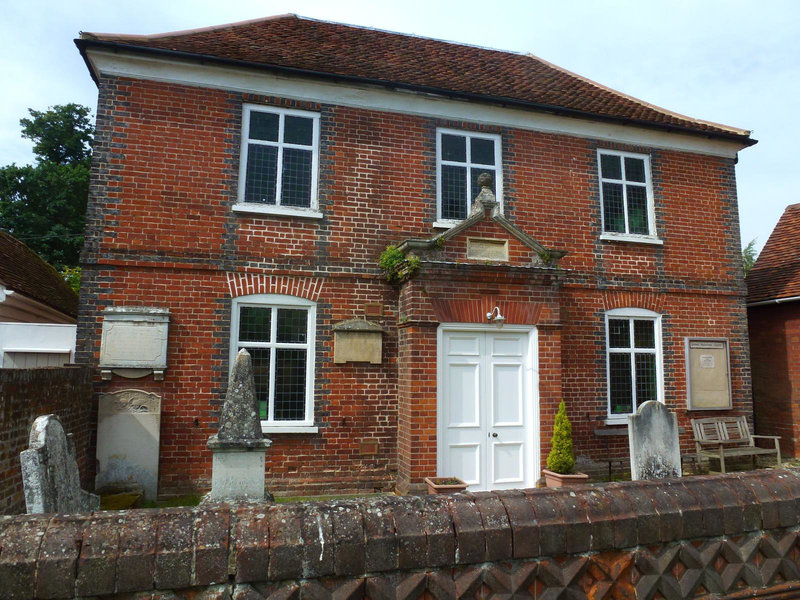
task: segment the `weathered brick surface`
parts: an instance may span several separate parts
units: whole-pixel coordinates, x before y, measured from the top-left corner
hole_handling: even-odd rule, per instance
[[[95,464],[94,433],[96,415],[92,402],[92,390],[91,371],[85,367],[71,366],[30,369],[0,369],[0,514],[17,514],[26,512],[20,464],[19,453],[27,448],[30,428],[37,416],[49,414],[58,415],[67,433],[73,434],[82,487],[93,490]]]
[[[682,449],[690,449],[683,343],[686,336],[729,337],[734,414],[751,414],[748,346],[739,254],[739,235],[733,159],[602,142],[601,146],[651,155],[657,231],[664,246],[602,242],[596,140],[481,124],[123,78],[101,77],[78,332],[78,361],[95,366],[99,355],[101,311],[108,306],[139,305],[146,290],[147,304],[171,309],[167,376],[163,382],[139,378],[136,386],[163,396],[159,488],[165,496],[209,487],[211,457],[204,443],[215,430],[228,370],[231,298],[250,293],[284,293],[317,301],[317,323],[314,403],[316,434],[276,434],[267,457],[266,486],[275,493],[398,489],[402,492],[420,490],[424,476],[436,474],[436,329],[441,322],[483,323],[487,306],[501,305],[511,322],[538,327],[540,460],[545,461],[558,402],[566,400],[578,455],[627,457],[627,438],[596,436],[607,411],[604,312],[619,307],[648,308],[663,314],[664,398],[680,419]],[[568,251],[561,274],[501,266],[425,264],[417,278],[399,290],[386,283],[376,264],[386,244],[435,235],[437,126],[501,134],[505,217],[549,248]],[[311,110],[320,113],[319,209],[324,218],[310,219],[236,213],[231,208],[237,197],[242,106],[246,102]],[[382,365],[333,364],[332,324],[368,313],[385,329]],[[439,258],[463,257],[466,234],[448,241]],[[531,259],[530,250],[512,239],[509,249],[512,266]],[[486,221],[469,234],[500,239],[508,235]],[[128,387],[131,382],[96,382],[96,393]]]
[[[780,597],[800,589],[800,514],[800,471],[763,471],[751,473],[690,478],[660,482],[631,482],[566,490],[528,490],[436,497],[385,498],[275,506],[260,504],[96,513],[92,515],[0,517],[0,577],[3,599],[98,597],[131,600],[221,598],[256,600],[280,598],[402,598],[509,597],[632,598],[684,598],[714,594],[721,598]],[[624,495],[630,502],[651,504],[645,519],[631,518],[619,498]],[[776,505],[775,519],[768,511],[742,511],[742,502],[755,499],[755,506]],[[719,512],[710,522],[717,533],[699,525],[698,512]],[[726,519],[725,513],[737,504],[745,517]]]

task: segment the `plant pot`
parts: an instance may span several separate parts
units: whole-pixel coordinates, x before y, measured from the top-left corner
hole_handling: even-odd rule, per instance
[[[429,494],[452,494],[465,491],[468,484],[459,478],[453,477],[426,477],[425,480]]]
[[[559,487],[580,485],[587,482],[588,478],[588,474],[580,473],[560,474],[546,469],[542,469],[546,481],[547,487]]]

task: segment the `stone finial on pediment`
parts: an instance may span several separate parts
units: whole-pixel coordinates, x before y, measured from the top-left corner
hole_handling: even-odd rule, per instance
[[[489,212],[500,206],[494,193],[491,188],[493,180],[491,174],[484,172],[478,176],[477,182],[480,187],[480,191],[474,200],[470,212],[470,216],[483,212]]]

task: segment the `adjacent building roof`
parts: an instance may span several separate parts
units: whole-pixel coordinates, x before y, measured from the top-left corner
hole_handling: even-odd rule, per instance
[[[306,18],[291,14],[206,28],[151,35],[131,35],[84,33],[75,41],[83,54],[88,47],[106,47],[187,58],[195,58],[340,80],[384,85],[548,111],[572,116],[598,118],[670,130],[677,130],[736,140],[748,145],[755,143],[747,130],[696,119],[672,112],[608,88],[534,56]]]
[[[78,297],[56,270],[26,245],[6,232],[0,230],[0,284],[9,289],[38,301],[76,319],[78,310]]]
[[[800,204],[793,204],[786,208],[753,267],[745,280],[748,288],[748,303],[777,299],[800,297]]]

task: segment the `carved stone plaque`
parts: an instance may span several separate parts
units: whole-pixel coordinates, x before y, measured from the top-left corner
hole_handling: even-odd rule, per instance
[[[467,241],[467,258],[470,259],[494,261],[507,262],[509,259],[508,240],[469,238]]]
[[[159,370],[165,369],[167,364],[167,345],[169,314],[168,309],[145,307],[112,307],[104,311],[100,357],[100,367],[104,369],[119,368],[137,368]]]
[[[96,478],[96,489],[110,484],[137,483],[143,487],[145,498],[154,499],[157,494],[159,445],[160,441],[160,416],[161,396],[136,389],[128,389],[110,393],[101,394],[99,401],[97,447],[98,472]]]

